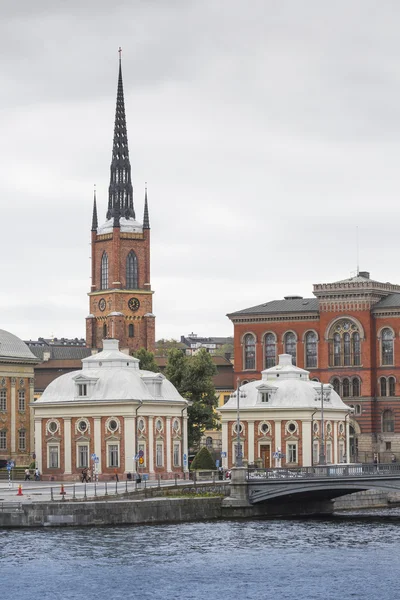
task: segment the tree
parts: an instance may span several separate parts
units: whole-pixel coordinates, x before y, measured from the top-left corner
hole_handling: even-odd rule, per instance
[[[206,470],[215,469],[216,467],[215,462],[210,453],[208,449],[204,445],[196,455],[191,465],[191,470],[198,470],[202,469]]]
[[[206,350],[202,349],[193,356],[187,356],[177,349],[171,349],[168,354],[168,362],[165,371],[165,375],[178,390],[182,396],[193,403],[188,408],[188,437],[189,447],[197,446],[205,429],[211,429],[218,428],[218,420],[215,410],[218,402],[212,378],[217,372],[211,356]]]
[[[156,342],[156,355],[159,356],[167,356],[169,351],[169,350],[177,348],[185,348],[185,345],[178,341],[174,339],[161,339],[157,341]]]
[[[153,352],[147,351],[144,347],[139,349],[131,354],[141,362],[139,366],[141,370],[145,370],[155,372],[159,372],[159,368],[155,361]]]

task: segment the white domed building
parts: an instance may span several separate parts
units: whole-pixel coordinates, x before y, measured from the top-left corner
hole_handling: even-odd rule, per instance
[[[118,350],[118,340],[106,339],[103,343],[103,351],[82,360],[82,370],[65,374],[54,380],[34,404],[35,443],[38,466],[43,475],[65,480],[76,480],[83,468],[88,467],[96,471],[99,479],[112,477],[116,472],[120,475],[137,472],[151,476],[161,474],[171,477],[186,470],[187,442],[187,411],[188,403],[162,374],[139,370],[139,360]]]
[[[309,372],[292,364],[291,355],[284,354],[279,356],[279,364],[263,371],[261,380],[250,382],[240,387],[239,398],[240,442],[244,464],[253,464],[264,468],[280,466],[285,467],[310,466],[318,463],[322,445],[322,429],[324,433],[324,445],[326,464],[348,462],[349,458],[349,421],[350,409],[342,401],[330,384],[323,384],[309,379]],[[222,425],[222,437],[223,467],[229,468],[235,465],[237,441],[237,390],[225,405],[219,408]],[[320,397],[323,388],[323,403]],[[323,407],[323,420],[321,413]]]
[[[30,404],[34,399],[34,367],[39,361],[20,338],[5,330],[0,330],[0,465],[3,466],[4,462],[12,459],[15,465],[29,465],[33,458],[34,450],[33,437],[32,414]]]

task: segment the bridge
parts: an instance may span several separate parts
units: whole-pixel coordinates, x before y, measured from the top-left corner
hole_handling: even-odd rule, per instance
[[[224,507],[232,509],[245,509],[246,516],[250,514],[259,515],[279,512],[278,507],[289,506],[292,514],[295,506],[298,513],[329,513],[333,511],[333,504],[331,500],[347,494],[373,489],[387,492],[400,492],[400,464],[348,464],[293,468],[279,468],[257,469],[236,468],[231,471],[231,496],[224,500]]]

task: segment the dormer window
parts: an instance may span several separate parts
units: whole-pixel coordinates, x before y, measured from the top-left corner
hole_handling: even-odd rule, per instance
[[[84,384],[78,384],[78,395],[79,397],[83,397],[87,396],[87,385],[86,383]]]
[[[266,403],[269,402],[270,397],[268,392],[261,392],[261,401],[262,403]]]

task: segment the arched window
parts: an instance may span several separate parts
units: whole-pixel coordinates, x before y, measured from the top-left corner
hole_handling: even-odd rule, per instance
[[[306,334],[306,368],[317,368],[317,336],[315,332],[311,331]]]
[[[138,289],[138,271],[137,258],[135,253],[131,250],[128,255],[126,261],[126,289]]]
[[[108,256],[106,252],[104,252],[102,256],[101,265],[101,289],[103,290],[108,289]]]
[[[350,396],[350,381],[348,378],[344,378],[342,382],[342,396],[345,398]]]
[[[389,377],[388,380],[389,394],[388,394],[389,396],[394,397],[395,395],[395,378],[393,377]]]
[[[393,334],[392,329],[386,328],[381,331],[381,361],[382,365],[392,365],[394,357],[393,347],[394,345]]]
[[[333,325],[330,331],[329,336],[330,341],[329,348],[329,362],[330,366],[361,366],[361,339],[358,327],[354,322],[347,319],[343,319]]]
[[[276,364],[276,339],[273,333],[269,333],[264,337],[265,353],[265,367],[268,368],[274,367]]]
[[[360,392],[360,381],[356,376],[352,381],[352,396],[354,397],[358,397],[361,395]]]
[[[106,339],[107,337],[107,326],[105,323],[103,326],[103,339]]]
[[[134,326],[133,324],[129,324],[128,330],[128,334],[130,338],[134,337]]]
[[[251,334],[246,334],[244,338],[244,369],[255,369],[255,337]]]
[[[380,379],[380,395],[382,396],[386,396],[386,378],[382,377]]]
[[[332,385],[335,392],[339,395],[340,395],[340,382],[338,378],[334,378],[332,382]]]
[[[284,344],[285,352],[286,354],[290,354],[292,357],[292,364],[296,366],[296,337],[294,333],[292,332],[287,332],[284,337]]]
[[[394,431],[394,415],[392,411],[390,410],[385,410],[382,415],[382,432],[391,433],[395,432]]]

